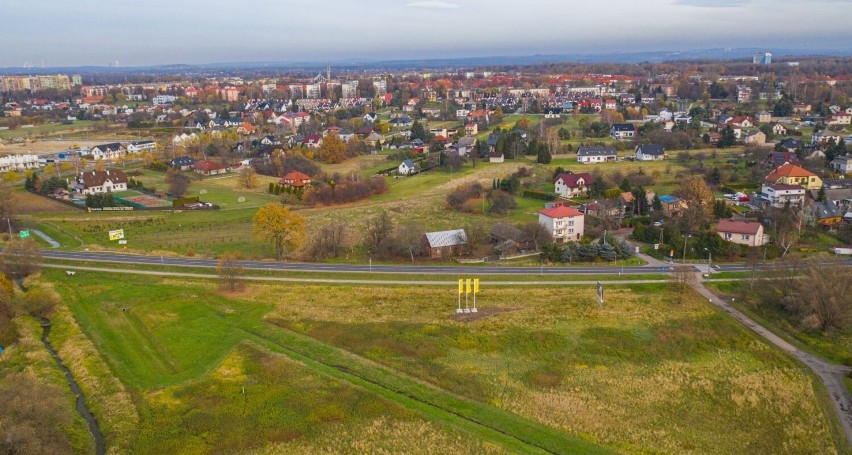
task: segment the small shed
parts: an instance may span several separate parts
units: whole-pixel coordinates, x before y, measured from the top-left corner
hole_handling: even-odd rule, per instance
[[[426,233],[424,237],[424,244],[428,249],[431,258],[436,258],[451,257],[457,255],[462,254],[469,244],[464,229],[451,230]]]

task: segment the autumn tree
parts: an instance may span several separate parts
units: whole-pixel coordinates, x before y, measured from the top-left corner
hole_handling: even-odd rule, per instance
[[[169,194],[179,198],[183,196],[189,188],[191,181],[190,177],[173,168],[166,171],[165,182],[167,182]]]
[[[25,313],[38,318],[49,318],[53,313],[60,302],[59,296],[51,290],[39,287],[37,287],[27,291],[19,296],[16,301],[17,306]]]
[[[345,142],[335,133],[331,133],[324,137],[318,151],[319,159],[328,164],[340,163],[345,159],[347,147]]]
[[[527,242],[532,243],[535,247],[536,251],[540,251],[543,246],[552,243],[553,239],[551,233],[541,224],[536,221],[531,221],[520,226],[520,229],[522,233],[522,239]]]
[[[240,253],[235,251],[229,251],[222,254],[218,260],[216,270],[220,280],[221,286],[231,292],[234,292],[242,288],[242,282],[241,277],[243,274],[243,266],[240,260]]]
[[[0,268],[10,279],[21,279],[36,272],[40,269],[41,254],[37,244],[32,238],[25,239],[13,239],[7,244],[0,255]]]
[[[288,252],[300,247],[305,242],[305,221],[301,215],[291,212],[289,208],[276,203],[269,203],[259,209],[253,218],[253,236],[257,239],[271,243],[278,261],[285,257]]]
[[[240,169],[238,175],[238,183],[241,188],[250,189],[254,189],[258,184],[258,179],[257,174],[254,168],[250,166],[247,166]]]
[[[14,216],[17,207],[15,198],[12,188],[0,188],[0,220],[4,221],[9,220]]]
[[[365,228],[365,234],[364,245],[369,254],[380,253],[392,234],[394,229],[394,225],[390,216],[385,210],[368,219]]]
[[[699,176],[691,176],[686,178],[682,181],[676,194],[687,203],[687,208],[684,212],[684,217],[691,231],[696,230],[702,222],[712,219],[714,203],[714,198],[712,190],[708,187],[704,179]]]

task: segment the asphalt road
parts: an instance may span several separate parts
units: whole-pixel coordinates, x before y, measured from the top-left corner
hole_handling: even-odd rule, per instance
[[[614,275],[623,274],[652,274],[667,271],[658,265],[615,267],[585,266],[571,267],[526,267],[491,265],[476,266],[466,265],[396,265],[340,264],[284,262],[242,261],[244,268],[258,270],[316,272],[343,273],[353,273],[436,274],[445,274],[449,275],[468,274],[474,271],[484,274],[503,275],[529,275],[604,274]],[[132,264],[164,265],[186,267],[216,267],[217,261],[210,259],[163,257],[104,252],[70,252],[50,250],[43,250],[42,254],[44,258],[79,261]],[[711,267],[717,272],[751,271],[751,266],[746,264],[725,264]],[[706,265],[696,267],[696,271],[706,270]],[[769,263],[758,268],[773,267]],[[847,264],[852,266],[852,260],[847,260]]]

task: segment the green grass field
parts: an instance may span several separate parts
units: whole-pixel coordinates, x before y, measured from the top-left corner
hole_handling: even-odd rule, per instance
[[[393,286],[251,284],[245,292],[224,297],[212,289],[212,282],[179,278],[132,277],[85,272],[69,278],[59,271],[45,271],[45,276],[55,283],[79,325],[114,372],[136,398],[140,421],[135,453],[242,451],[313,453],[321,446],[332,452],[390,450],[429,454],[425,448],[448,446],[453,453],[539,451],[574,453],[596,450],[589,442],[623,453],[839,453],[827,412],[820,406],[813,380],[801,367],[698,298],[674,306],[665,285],[611,286],[603,308],[596,307],[593,289],[532,288],[488,287],[479,295],[480,316],[456,319],[454,289]],[[397,441],[378,442],[389,436]]]
[[[33,138],[38,137],[72,133],[82,131],[86,131],[93,127],[98,122],[87,120],[80,120],[68,125],[57,123],[52,123],[33,126],[32,128],[20,128],[5,130],[0,130],[0,139],[11,139],[20,137],[25,138]]]

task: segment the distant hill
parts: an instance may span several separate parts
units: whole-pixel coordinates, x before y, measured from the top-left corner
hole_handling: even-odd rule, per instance
[[[614,53],[525,55],[519,56],[489,56],[471,57],[385,60],[375,59],[345,59],[333,61],[295,61],[225,62],[202,64],[175,64],[127,67],[87,66],[70,67],[20,68],[10,67],[0,68],[0,75],[68,73],[80,74],[95,73],[167,73],[203,73],[212,70],[241,69],[252,69],[293,71],[324,69],[329,63],[337,69],[358,70],[376,69],[381,70],[465,68],[502,65],[528,65],[546,63],[610,63],[631,64],[691,60],[732,60],[750,58],[755,52],[764,51],[771,52],[775,59],[796,56],[821,56],[836,57],[852,55],[852,49],[831,49],[813,50],[750,48],[719,48],[683,51],[657,51]]]

